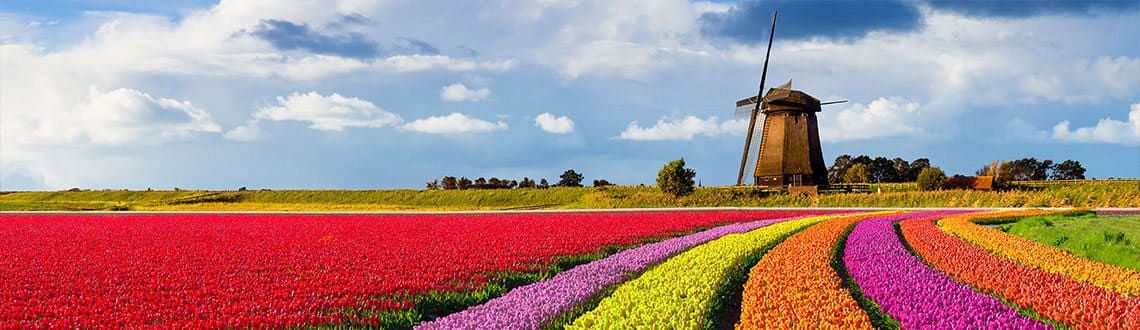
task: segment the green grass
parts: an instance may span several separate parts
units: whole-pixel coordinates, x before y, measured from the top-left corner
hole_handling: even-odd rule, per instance
[[[436,211],[467,210],[553,209],[734,206],[743,207],[1085,207],[1140,207],[1140,180],[1040,182],[1024,183],[1020,189],[999,192],[952,190],[927,192],[915,191],[910,183],[872,185],[872,193],[846,193],[824,194],[816,198],[801,197],[766,192],[751,188],[737,189],[722,187],[698,188],[693,194],[675,199],[653,187],[619,186],[600,188],[562,188],[540,189],[423,191],[419,190],[315,190],[205,191],[93,191],[15,192],[0,194],[0,211],[87,210],[240,211],[392,211],[415,210]]]
[[[1140,216],[1118,217],[1100,216],[1090,213],[1040,216],[1023,218],[1013,223],[1002,225],[999,228],[1011,234],[1026,238],[1043,244],[1056,247],[1093,260],[1116,265],[1134,270],[1140,271]]]

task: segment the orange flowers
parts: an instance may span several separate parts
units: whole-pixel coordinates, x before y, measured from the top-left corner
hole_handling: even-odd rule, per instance
[[[1113,265],[1097,262],[1022,238],[975,224],[973,218],[965,217],[952,217],[938,222],[943,229],[994,253],[1004,256],[1024,264],[1052,273],[1066,276],[1133,297],[1140,296],[1140,272],[1134,271]],[[1040,214],[1040,211],[1005,212],[1002,216],[1015,216],[1019,217]]]
[[[1090,329],[1140,329],[1140,298],[1126,296],[1098,287],[1079,282],[1068,277],[1043,271],[988,252],[974,245],[943,232],[929,219],[901,221],[901,228],[905,238],[912,248],[928,263],[959,281],[988,294],[1000,296],[1024,309],[1030,309],[1044,317],[1075,328]],[[1024,213],[1006,212],[977,215],[967,215],[956,218],[972,221],[984,218],[1007,218],[1013,216],[1024,216]],[[943,221],[950,223],[963,220],[948,219]]]
[[[868,316],[852,297],[850,291],[841,287],[842,280],[830,264],[835,253],[839,239],[851,226],[869,216],[852,216],[824,222],[813,226],[789,238],[768,252],[756,266],[752,268],[744,288],[741,317],[736,329],[779,328],[810,328],[833,327],[849,329],[856,328],[869,329],[873,326]]]

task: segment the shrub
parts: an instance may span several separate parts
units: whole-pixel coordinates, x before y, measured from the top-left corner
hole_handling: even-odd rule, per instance
[[[659,172],[656,182],[657,186],[665,193],[675,197],[686,195],[694,191],[694,178],[696,174],[694,170],[684,167],[685,165],[683,158],[671,161],[663,166]]]
[[[939,167],[927,167],[920,172],[917,178],[916,183],[919,189],[925,191],[938,190],[942,188],[946,181],[946,175]]]

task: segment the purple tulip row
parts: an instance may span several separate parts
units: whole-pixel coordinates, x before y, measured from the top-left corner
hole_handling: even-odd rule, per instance
[[[895,221],[925,217],[937,217],[947,215],[941,212],[934,212],[868,219],[857,225],[848,238],[845,248],[844,262],[850,274],[865,295],[875,302],[905,329],[1049,329],[1047,325],[1035,320],[1021,316],[1014,310],[994,298],[973,290],[968,286],[956,282],[940,271],[930,268],[906,249],[893,227]]]
[[[793,218],[756,221],[726,225],[689,235],[646,245],[617,253],[606,258],[575,267],[548,279],[517,288],[502,296],[460,312],[420,325],[416,329],[535,329],[583,303],[612,285],[622,283],[630,276],[685,250],[729,234],[746,232]]]

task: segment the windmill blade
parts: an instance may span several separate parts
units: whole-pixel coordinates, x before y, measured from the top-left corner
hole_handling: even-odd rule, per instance
[[[735,109],[734,114],[734,118],[741,118],[750,117],[752,112],[754,111],[754,105],[745,105],[743,106],[739,106]]]
[[[748,174],[746,175],[755,176],[755,170],[757,163],[762,143],[762,141],[753,141],[749,146],[746,152],[747,154],[747,159],[745,164],[745,168]],[[755,125],[752,133],[755,136],[762,136],[763,128],[764,125]]]

